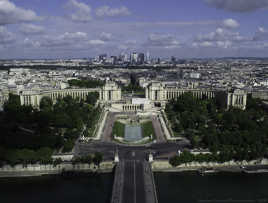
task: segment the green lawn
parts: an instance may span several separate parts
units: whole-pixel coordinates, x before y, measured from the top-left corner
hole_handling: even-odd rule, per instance
[[[120,122],[116,121],[114,124],[112,133],[113,137],[115,135],[118,137],[122,137],[122,138],[124,137],[125,129],[125,124],[124,124]]]
[[[142,130],[142,136],[145,137],[150,137],[152,134],[154,139],[155,135],[153,126],[152,121],[148,121],[146,122],[141,124]]]

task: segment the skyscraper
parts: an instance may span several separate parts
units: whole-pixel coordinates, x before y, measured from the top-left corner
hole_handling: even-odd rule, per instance
[[[131,63],[134,64],[138,63],[138,53],[134,52],[131,54]]]
[[[117,64],[117,56],[111,56],[112,61],[111,59],[111,61],[113,65]]]
[[[149,51],[147,51],[146,56],[146,62],[150,62],[150,55]]]
[[[107,54],[103,54],[99,55],[99,61],[105,62],[107,58]]]
[[[128,62],[129,60],[128,54],[124,54],[124,59],[123,60],[124,62]]]
[[[138,64],[144,64],[145,56],[145,54],[143,53],[139,53],[138,56],[138,62],[137,60]]]
[[[171,62],[172,64],[176,64],[176,59],[173,55],[171,58]]]

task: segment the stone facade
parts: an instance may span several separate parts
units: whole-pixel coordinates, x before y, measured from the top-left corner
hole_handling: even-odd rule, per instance
[[[38,108],[43,97],[48,97],[55,103],[58,98],[62,98],[67,96],[71,96],[73,98],[78,98],[82,100],[85,100],[88,94],[92,92],[99,92],[100,94],[101,90],[98,88],[94,88],[90,89],[69,89],[59,90],[39,91],[21,91],[19,95],[20,97],[21,105],[31,105],[36,108]]]
[[[152,108],[151,102],[149,100],[142,98],[132,98],[131,100],[129,99],[125,99],[124,101],[113,103],[112,106],[114,108],[124,112],[133,112],[146,111]]]
[[[107,81],[105,85],[105,86],[102,87],[100,95],[100,101],[106,102],[110,102],[119,101],[121,100],[121,89],[115,82]]]
[[[185,93],[190,92],[198,99],[211,99],[217,97],[217,91],[210,89],[200,89],[192,87],[190,88],[182,88],[178,86],[174,85],[167,85],[160,82],[154,82],[147,86],[145,92],[147,98],[139,102],[139,100],[130,102],[122,100],[121,89],[116,83],[111,81],[107,81],[105,85],[101,88],[83,89],[66,89],[60,90],[38,91],[21,91],[19,95],[20,97],[21,105],[31,105],[34,107],[39,108],[41,99],[44,97],[49,97],[55,103],[58,98],[63,97],[70,96],[74,98],[78,98],[84,101],[90,92],[98,92],[100,96],[99,101],[103,104],[111,104],[112,107],[121,111],[131,112],[132,111],[145,111],[152,108],[153,104],[160,103],[164,107],[167,102],[172,99],[177,99]],[[246,106],[247,98],[247,93],[241,90],[236,90],[229,92],[226,91],[226,106],[228,110],[231,106],[245,110]]]
[[[159,82],[154,82],[147,86],[146,91],[146,98],[150,100],[155,103],[159,103],[164,106],[169,100],[178,98],[187,92],[191,92],[194,97],[198,99],[211,99],[216,97],[217,96],[217,92],[218,91],[209,89],[187,88],[182,88],[178,86],[174,85],[165,85]],[[238,108],[240,108],[244,110],[246,107],[247,97],[247,93],[241,90],[237,90],[230,92],[226,92],[226,99],[227,109],[231,106]]]
[[[203,89],[205,90],[190,88],[181,88],[177,86],[173,86],[163,85],[162,83],[156,82],[155,83],[151,83],[146,89],[146,98],[152,100],[150,101],[164,102],[168,101],[172,99],[175,99],[187,92],[191,92],[194,96],[195,97],[200,99],[205,98],[209,99],[215,97],[215,93],[213,90],[209,90]]]
[[[121,89],[116,83],[108,81],[102,88],[98,88],[76,89],[51,90],[47,91],[21,91],[19,95],[20,97],[21,105],[31,105],[34,107],[38,108],[43,97],[48,97],[55,103],[58,98],[62,98],[67,96],[71,96],[73,98],[78,98],[82,100],[85,100],[88,94],[92,92],[98,92],[100,96],[99,98],[100,102],[106,103],[109,102],[113,102],[120,101],[121,99]]]
[[[257,92],[252,92],[252,98],[256,98],[257,100],[257,98],[263,100],[268,100],[268,91],[255,91]]]
[[[227,104],[227,108],[233,107],[238,108],[245,110],[246,109],[247,99],[247,94],[242,90],[235,90],[231,92],[228,92]]]
[[[9,97],[9,91],[5,90],[1,90],[3,91],[0,91],[0,109],[2,109],[5,102],[8,101]]]

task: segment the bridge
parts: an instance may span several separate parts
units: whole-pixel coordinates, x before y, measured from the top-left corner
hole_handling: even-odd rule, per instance
[[[146,161],[139,158],[132,158],[120,161],[116,166],[115,171],[113,190],[111,201],[111,203],[126,203],[124,202],[133,203],[158,203],[157,197],[156,188],[155,189],[154,179],[150,164]],[[131,156],[135,157],[135,152],[133,151]]]

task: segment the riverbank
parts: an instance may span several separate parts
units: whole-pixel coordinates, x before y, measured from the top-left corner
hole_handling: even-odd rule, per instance
[[[248,162],[244,161],[240,162],[231,161],[222,163],[208,162],[210,163],[201,163],[193,162],[185,164],[182,164],[176,167],[174,167],[170,164],[168,160],[157,160],[155,161],[151,164],[153,172],[177,172],[194,171],[198,171],[206,169],[210,169],[211,172],[230,172],[239,173],[243,172],[248,173],[268,173],[268,159],[263,159],[259,161],[256,160]]]
[[[37,164],[31,165],[30,164],[25,167],[22,165],[16,165],[13,167],[7,165],[0,168],[0,178],[13,177],[30,177],[48,175],[54,175],[59,174],[70,171],[74,172],[97,173],[111,173],[115,167],[115,163],[112,161],[106,161],[101,163],[99,167],[97,167],[93,164],[73,164],[69,162],[60,164],[56,166],[50,165],[41,165]],[[256,161],[258,160],[248,162],[244,161],[240,162],[236,162],[232,161],[221,163],[216,163],[212,162],[206,163],[198,163],[194,162],[186,164],[182,164],[176,167],[169,164],[168,160],[156,160],[151,163],[152,171],[155,172],[174,172],[197,171],[208,169],[213,173],[222,172],[228,172],[239,173],[243,172],[248,173],[268,173],[268,159],[263,159],[260,161]]]
[[[102,162],[99,167],[97,167],[93,164],[81,164],[63,163],[56,166],[50,165],[52,164],[46,165],[41,165],[37,164],[31,165],[30,164],[25,167],[24,166],[20,164],[13,167],[6,165],[0,168],[0,178],[3,177],[30,177],[46,175],[53,175],[60,174],[63,172],[70,171],[77,172],[98,173],[108,173],[112,172],[115,165],[114,162],[110,161],[105,161],[107,162]]]

